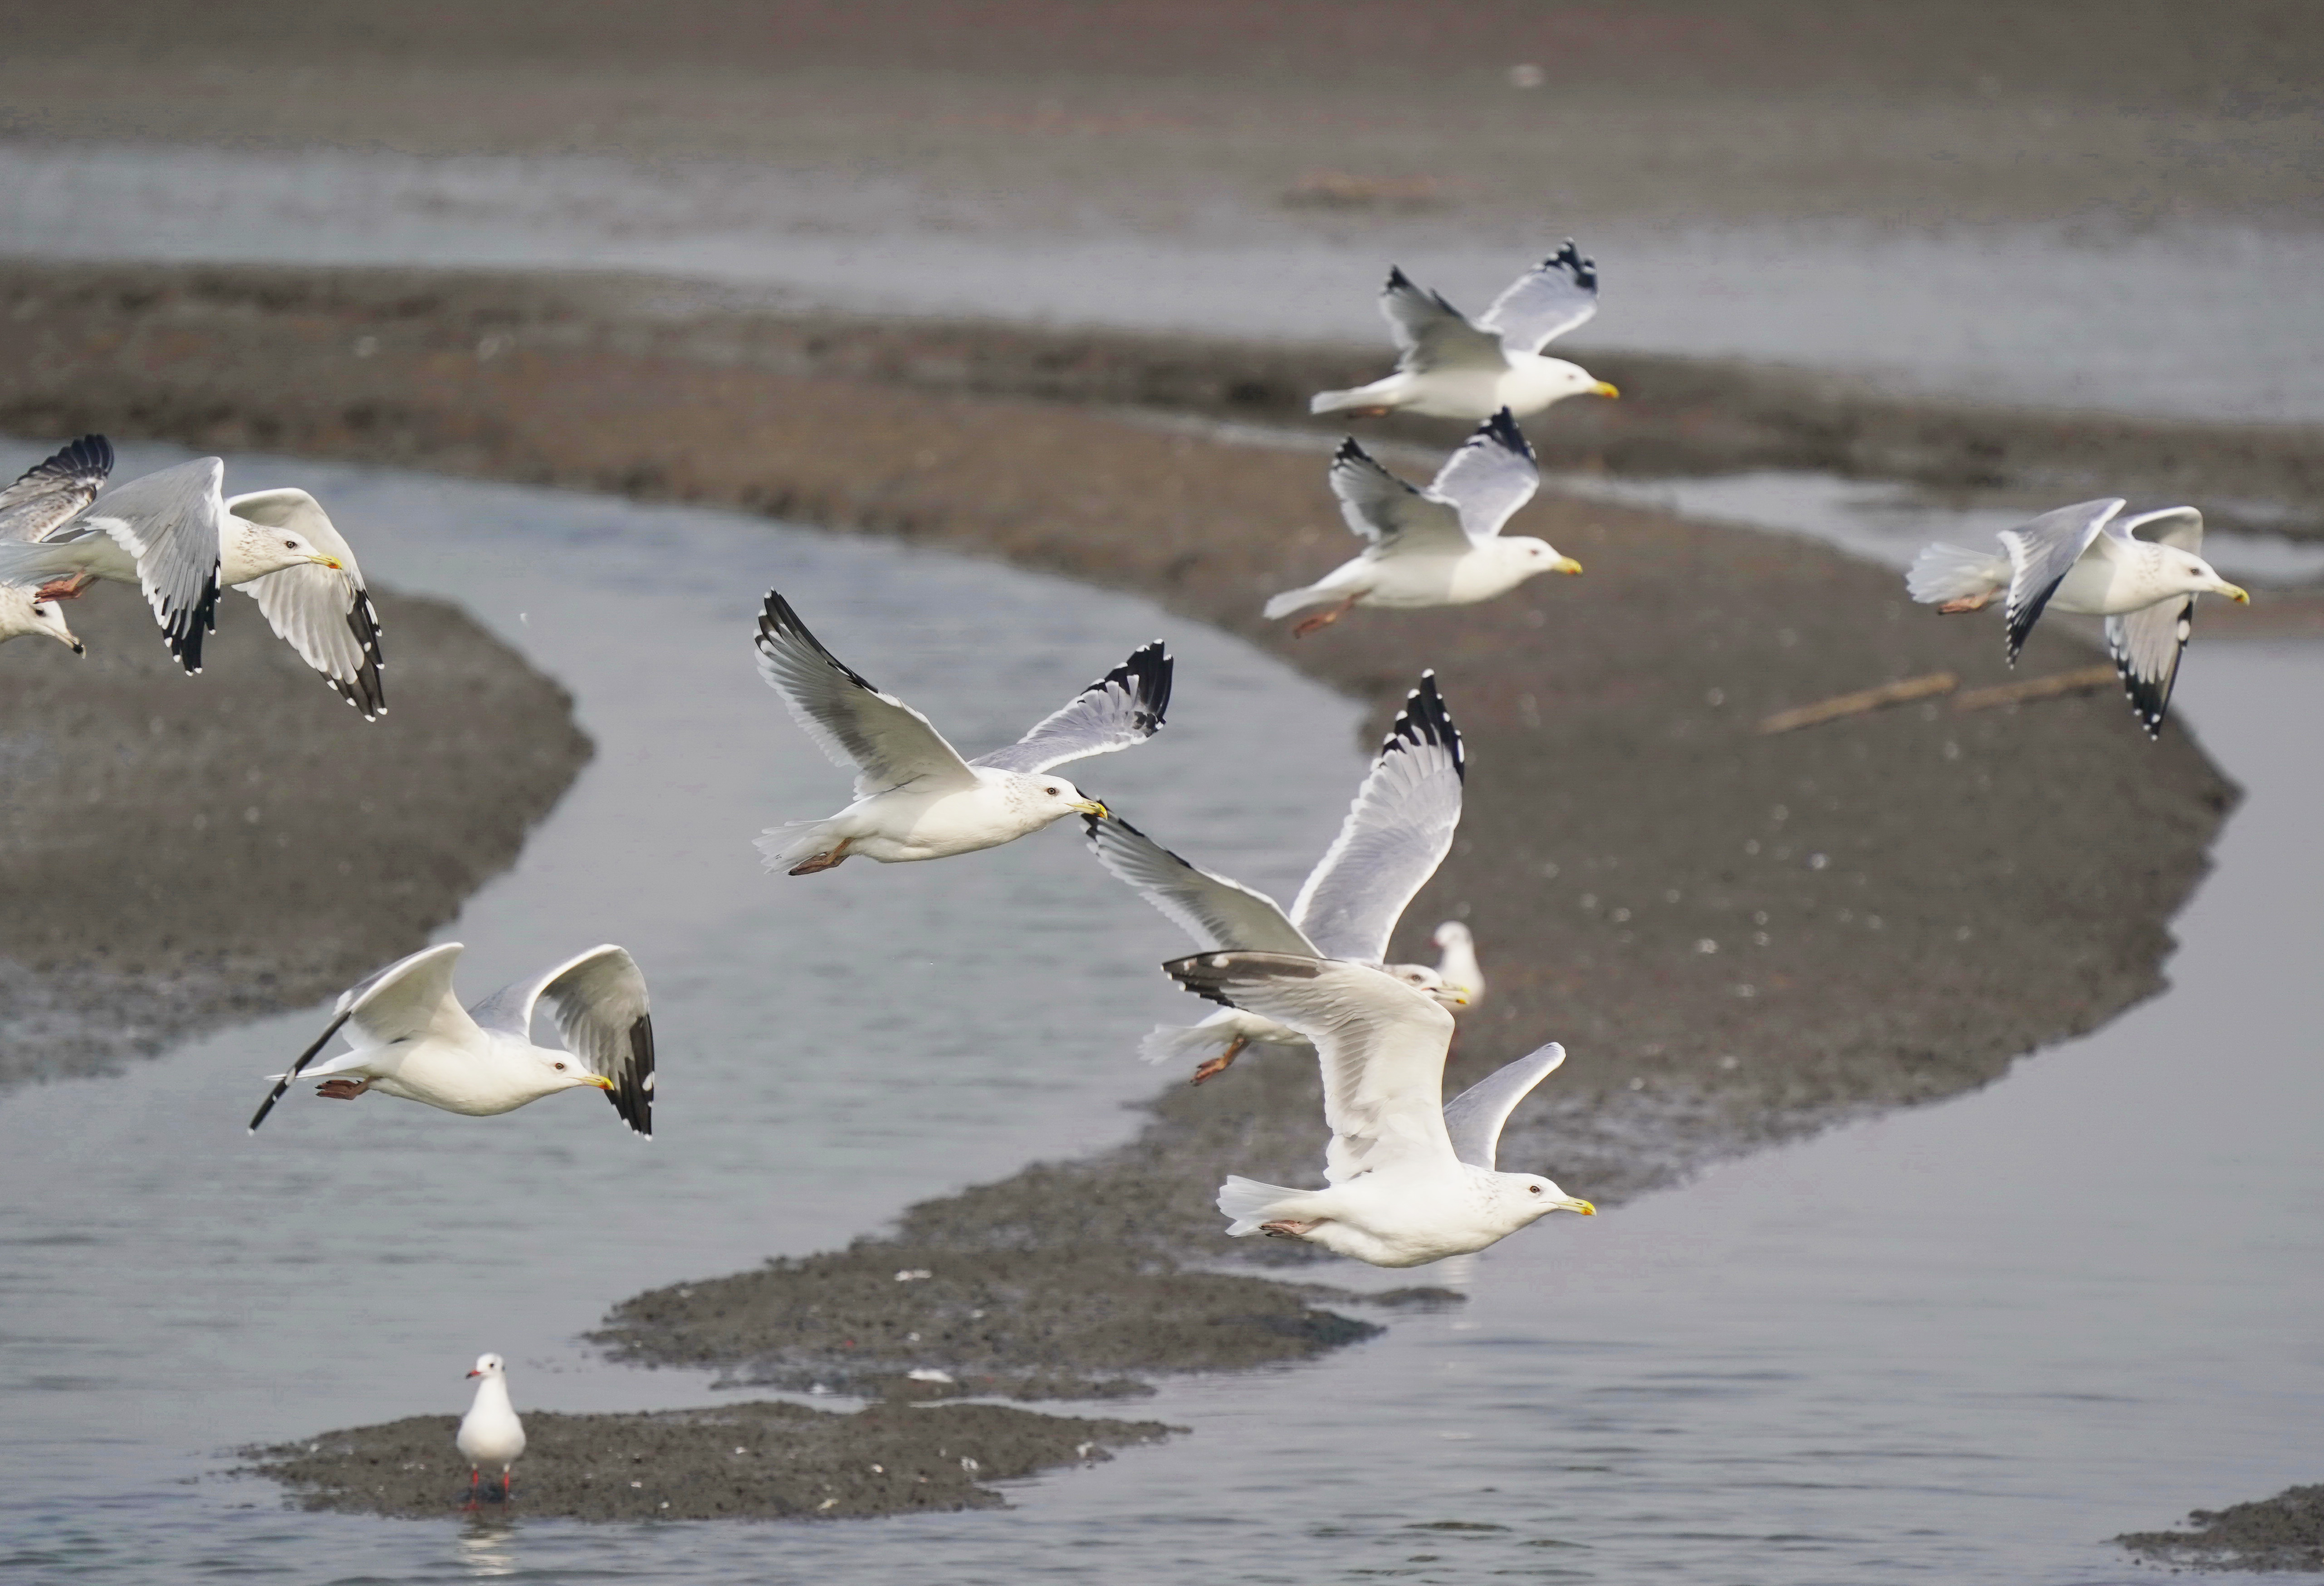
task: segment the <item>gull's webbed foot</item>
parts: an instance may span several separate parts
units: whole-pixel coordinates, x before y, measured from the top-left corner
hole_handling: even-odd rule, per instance
[[[844,839],[839,844],[823,853],[811,856],[788,871],[790,876],[798,876],[817,873],[832,869],[842,863],[848,855],[850,840]]]
[[[1314,1221],[1277,1220],[1262,1224],[1260,1231],[1265,1235],[1275,1238],[1304,1238],[1320,1225]]]
[[[317,1094],[329,1099],[354,1100],[366,1093],[372,1082],[367,1078],[355,1079],[334,1078],[323,1082],[318,1086]]]
[[[34,594],[37,600],[63,600],[76,598],[95,581],[94,575],[85,572],[78,572],[49,582],[40,586]]]
[[[1223,1072],[1232,1064],[1241,1050],[1249,1045],[1248,1037],[1237,1036],[1222,1052],[1199,1065],[1190,1081],[1190,1084],[1198,1085]]]
[[[1981,595],[1948,601],[1939,604],[1936,609],[1941,614],[1959,614],[1982,609],[1992,602],[1998,592],[1987,592]]]
[[[1303,637],[1334,622],[1355,606],[1357,597],[1351,596],[1339,605],[1306,618],[1294,626],[1293,634],[1295,638]]]

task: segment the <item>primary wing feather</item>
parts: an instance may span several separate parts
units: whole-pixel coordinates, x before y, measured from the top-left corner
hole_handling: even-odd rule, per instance
[[[376,612],[351,548],[314,498],[303,490],[285,488],[234,497],[225,503],[228,513],[267,527],[289,528],[305,536],[317,549],[341,560],[344,571],[306,562],[235,586],[255,600],[270,624],[333,689],[370,721],[386,713],[381,673],[383,664]]]
[[[115,462],[113,448],[105,436],[92,433],[71,442],[27,471],[0,493],[0,541],[39,541],[79,516],[97,497]]]
[[[1499,409],[1451,456],[1434,478],[1429,493],[1451,503],[1457,512],[1460,526],[1471,541],[1480,541],[1496,537],[1511,516],[1531,500],[1540,485],[1536,456],[1508,408]]]
[[[1565,1059],[1562,1045],[1553,1042],[1508,1065],[1465,1091],[1443,1107],[1443,1117],[1452,1148],[1462,1162],[1490,1171],[1497,1167],[1498,1141],[1507,1120],[1519,1102]]]
[[[1325,1116],[1333,1136],[1327,1151],[1326,1177],[1335,1185],[1392,1160],[1452,1155],[1443,1111],[1442,1075],[1454,1020],[1434,1000],[1378,969],[1351,963],[1252,953],[1212,953],[1173,961],[1165,971],[1200,995],[1275,1019],[1307,1037],[1318,1049],[1325,1094]]]
[[[1376,547],[1437,542],[1454,551],[1467,548],[1457,507],[1413,487],[1380,466],[1351,437],[1336,450],[1326,477],[1350,530]]]
[[[855,770],[854,795],[858,798],[912,783],[932,790],[979,785],[968,764],[916,709],[878,689],[825,650],[778,592],[767,592],[755,641],[760,674],[783,698],[796,722],[835,763]]]
[[[1325,956],[1377,964],[1384,960],[1394,928],[1412,899],[1434,874],[1450,848],[1460,819],[1464,770],[1461,737],[1443,702],[1432,670],[1407,696],[1333,844],[1308,877],[1289,915]]]
[[[1509,346],[1536,354],[1551,340],[1575,328],[1593,317],[1598,309],[1598,277],[1593,261],[1582,255],[1570,237],[1558,252],[1519,278],[1501,293],[1477,323],[1496,334]]]
[[[1323,955],[1271,899],[1237,881],[1204,871],[1167,850],[1120,817],[1086,816],[1084,819],[1092,850],[1107,871],[1137,891],[1206,949],[1240,949],[1320,957]]]
[[[1161,728],[1172,688],[1174,663],[1158,639],[1141,648],[1063,706],[1035,725],[1019,742],[975,758],[970,765],[1034,775],[1069,761],[1122,750],[1144,742]]]

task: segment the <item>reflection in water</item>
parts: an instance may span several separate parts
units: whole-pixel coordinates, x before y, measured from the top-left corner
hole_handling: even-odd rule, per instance
[[[504,1576],[516,1572],[516,1527],[508,1518],[477,1514],[467,1518],[456,1540],[459,1561],[469,1575],[479,1578]]]
[[[644,1408],[713,1398],[698,1374],[609,1369],[571,1342],[611,1301],[647,1286],[830,1245],[924,1194],[1120,1138],[1151,1076],[1129,1056],[1148,1024],[1179,1012],[1151,966],[1179,950],[1175,934],[1056,833],[964,860],[785,882],[759,873],[748,838],[830,779],[751,671],[747,635],[759,591],[779,580],[854,661],[982,747],[1134,643],[1165,632],[1182,659],[1170,731],[1090,780],[1138,817],[1231,837],[1221,868],[1277,889],[1326,840],[1360,763],[1351,709],[1237,646],[1129,601],[973,564],[731,518],[307,466],[384,584],[450,588],[574,687],[600,755],[509,874],[483,891],[451,931],[513,973],[575,938],[630,941],[653,973],[664,1050],[661,1138],[644,1147],[552,1101],[481,1126],[419,1108],[290,1110],[255,1143],[241,1134],[255,1074],[312,1032],[311,1012],[263,1020],[118,1077],[21,1092],[0,1109],[0,1556],[23,1572],[110,1582],[187,1578],[221,1560],[290,1577],[446,1582],[510,1569],[548,1579],[964,1582],[1538,1578],[1828,1586],[1913,1581],[2101,1583],[2129,1573],[2102,1537],[2320,1474],[2324,1360],[2299,1320],[2324,1308],[2324,1107],[2314,1055],[2324,847],[2312,841],[2319,653],[2296,645],[2218,645],[2182,686],[2178,713],[2249,792],[2181,930],[2171,992],[1981,1092],[1742,1161],[1572,1230],[1543,1226],[1473,1262],[1465,1306],[1400,1316],[1388,1334],[1316,1365],[1170,1385],[1133,1411],[1193,1428],[1170,1444],[1014,1487],[1010,1509],[844,1526],[441,1526],[287,1512],[272,1487],[217,1476],[235,1445],[409,1414],[458,1412],[446,1374],[488,1344],[507,1349],[543,1409]],[[1188,763],[1236,763],[1241,744],[1296,773],[1255,788],[1185,776]]]

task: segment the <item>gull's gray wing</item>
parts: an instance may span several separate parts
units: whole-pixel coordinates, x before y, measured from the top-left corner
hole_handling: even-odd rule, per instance
[[[1307,879],[1289,914],[1323,956],[1375,964],[1384,961],[1394,927],[1412,899],[1434,872],[1450,847],[1461,816],[1464,770],[1462,740],[1443,704],[1432,671],[1410,692],[1333,844]]]
[[[2029,632],[2061,579],[2126,503],[2122,498],[2107,498],[2061,507],[1998,535],[2014,569],[2006,608],[2008,661],[2014,666]]]
[[[1565,1059],[1563,1045],[1553,1042],[1499,1069],[1457,1096],[1443,1109],[1451,1148],[1462,1162],[1490,1171],[1496,1168],[1499,1139],[1507,1120],[1517,1103]]]
[[[331,1023],[277,1081],[247,1127],[254,1132],[306,1067],[341,1028],[352,1023],[372,1047],[434,1036],[456,1042],[475,1033],[477,1025],[452,996],[452,976],[465,945],[454,941],[426,948],[380,970],[341,994]]]
[[[648,990],[641,971],[626,948],[605,943],[531,977],[513,983],[474,1006],[469,1014],[481,1028],[530,1041],[535,1004],[547,997],[564,1047],[594,1073],[613,1082],[606,1094],[621,1117],[636,1133],[651,1138],[650,1109],[655,1085],[655,1053]]]
[[[1580,254],[1573,240],[1567,239],[1560,250],[1507,288],[1477,322],[1481,327],[1495,333],[1509,346],[1534,353],[1556,337],[1579,327],[1596,314],[1598,304],[1598,277],[1593,261]]]
[[[264,526],[293,530],[342,563],[344,571],[306,562],[235,586],[254,597],[276,633],[290,644],[332,688],[370,721],[386,713],[381,673],[383,666],[376,613],[354,553],[318,502],[302,489],[284,488],[237,496],[225,503],[228,513]]]
[[[1393,266],[1379,301],[1399,352],[1398,369],[1412,373],[1449,367],[1506,368],[1507,363],[1499,336],[1472,324],[1439,294],[1420,288]]]
[[[916,709],[879,690],[825,650],[778,592],[767,592],[755,641],[760,674],[783,698],[796,722],[835,764],[855,770],[855,798],[915,783],[930,791],[978,786],[970,766]]]
[[[39,541],[78,517],[97,498],[115,463],[114,450],[106,437],[92,433],[73,441],[27,471],[0,493],[0,541]]]
[[[1187,932],[1200,948],[1258,951],[1318,957],[1323,955],[1273,900],[1240,882],[1200,870],[1119,817],[1084,816],[1091,846],[1102,866]]]
[[[102,494],[85,514],[88,523],[106,531],[134,558],[140,584],[171,651],[189,674],[200,671],[203,635],[215,630],[215,608],[218,597],[223,463],[207,456],[132,480]]]
[[[1434,999],[1376,968],[1345,962],[1256,953],[1213,953],[1176,960],[1164,970],[1197,995],[1273,1019],[1307,1037],[1318,1048],[1325,1094],[1325,1118],[1333,1136],[1327,1150],[1326,1178],[1335,1184],[1399,1159],[1451,1159],[1452,1148],[1446,1130],[1442,1094],[1443,1066],[1454,1020]]]
[[[1429,494],[1450,503],[1457,512],[1460,527],[1471,541],[1481,541],[1497,536],[1508,519],[1535,495],[1540,481],[1535,453],[1508,408],[1499,410],[1453,452],[1433,480]]]
[[[1457,506],[1418,490],[1391,474],[1370,456],[1352,437],[1337,448],[1326,477],[1350,530],[1378,547],[1392,542],[1412,546],[1439,545],[1452,554],[1467,549],[1468,541]]]
[[[1033,775],[1068,761],[1122,750],[1145,741],[1162,726],[1172,687],[1173,661],[1159,640],[1142,647],[1068,703],[1033,727],[1019,742],[975,758],[970,765]]]
[[[2195,596],[2190,595],[2106,620],[2106,638],[2130,703],[2151,738],[2159,738],[2183,650],[2190,635]],[[2150,523],[2161,525],[2149,539],[2200,556],[2204,525],[2200,511],[2183,505],[2143,514],[2116,524],[2124,539],[2132,539],[2136,529]]]

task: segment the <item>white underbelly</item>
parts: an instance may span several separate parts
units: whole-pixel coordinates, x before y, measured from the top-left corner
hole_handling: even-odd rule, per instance
[[[877,795],[853,807],[840,817],[843,832],[849,835],[851,853],[885,862],[939,858],[998,845],[1023,835],[1047,823],[1013,806],[996,789],[982,787],[938,796],[902,793]]]
[[[2140,570],[2105,556],[2085,555],[2070,568],[2049,600],[2048,608],[2074,614],[2097,615],[2119,615],[2140,610],[2176,595],[2157,595],[2149,579],[2137,576]]]

